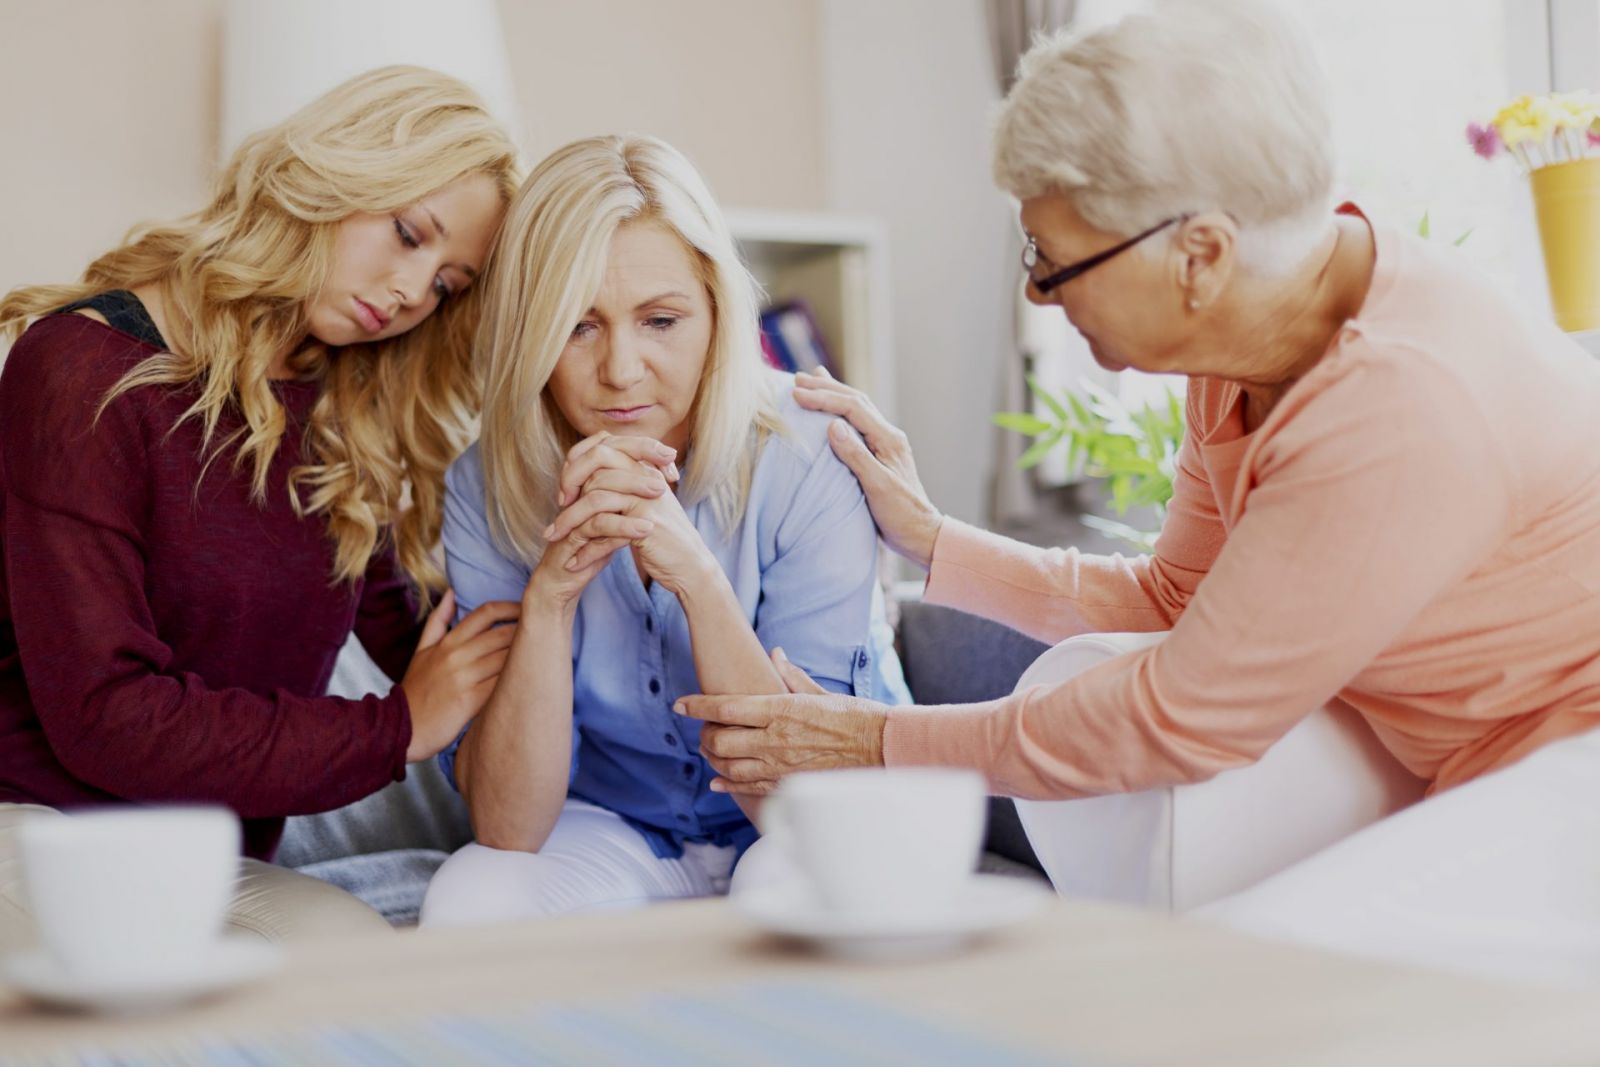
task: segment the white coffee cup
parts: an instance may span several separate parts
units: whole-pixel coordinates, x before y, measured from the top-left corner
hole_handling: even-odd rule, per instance
[[[127,980],[196,966],[218,940],[239,872],[240,824],[231,810],[215,807],[96,808],[62,816],[37,816],[26,820],[17,828],[24,883],[42,946],[73,976],[88,980]]]
[[[827,909],[859,915],[939,915],[948,912],[975,869],[986,819],[986,782],[978,772],[950,768],[861,768],[800,773],[786,777],[767,803],[762,823]]]

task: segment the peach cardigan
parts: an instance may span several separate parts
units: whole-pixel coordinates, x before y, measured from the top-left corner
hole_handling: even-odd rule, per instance
[[[976,765],[1003,793],[1032,798],[1088,796],[1200,780],[1254,760],[1308,713],[1337,697],[1355,708],[1402,763],[1440,790],[1514,761],[1544,743],[1600,725],[1600,369],[1571,340],[1464,265],[1452,250],[1375,227],[1376,265],[1368,298],[1317,366],[1285,395],[1258,431],[1243,434],[1239,389],[1220,380],[1191,379],[1187,394],[1188,434],[1181,450],[1169,516],[1152,557],[1124,558],[1026,546],[947,518],[936,542],[926,598],[1002,622],[1050,643],[1084,632],[1172,630],[1167,641],[1070,679],[982,704],[892,709],[883,741],[886,763]]]

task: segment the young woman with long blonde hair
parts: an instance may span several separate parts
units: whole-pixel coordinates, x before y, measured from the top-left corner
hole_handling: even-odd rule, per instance
[[[0,950],[31,938],[14,852],[18,821],[87,805],[164,801],[225,803],[244,819],[246,862],[230,923],[271,936],[382,923],[375,913],[341,891],[268,864],[286,816],[337,808],[404,776],[406,763],[435,755],[482,705],[501,666],[516,605],[488,603],[447,634],[454,598],[447,592],[425,624],[420,609],[444,588],[431,554],[440,530],[444,471],[469,438],[479,396],[468,358],[479,305],[472,290],[519,177],[514,144],[473,92],[457,80],[419,67],[388,67],[354,78],[237,148],[204,210],[173,223],[143,226],[88,267],[80,283],[19,288],[0,300],[0,336],[13,339],[0,384]],[[399,685],[353,701],[324,695],[338,652],[352,631]]]
[[[782,692],[782,681],[767,651],[781,649],[831,691],[906,700],[893,651],[875,626],[877,539],[861,490],[826,444],[827,418],[802,411],[789,398],[791,379],[763,367],[754,286],[707,186],[681,153],[650,137],[585,139],[557,151],[539,166],[514,200],[486,285],[487,314],[477,343],[487,389],[482,437],[449,471],[443,541],[461,610],[490,599],[519,599],[523,611],[506,669],[482,714],[440,759],[468,801],[477,840],[447,861],[428,890],[423,924],[475,922],[721,892],[756,829],[733,798],[715,789],[694,722],[673,714],[673,701],[689,692]]]

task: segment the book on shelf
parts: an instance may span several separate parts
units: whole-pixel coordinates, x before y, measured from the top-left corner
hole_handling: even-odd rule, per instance
[[[835,361],[810,309],[803,301],[788,301],[763,310],[760,319],[763,353],[770,365],[789,372],[810,371],[825,368],[833,377],[840,378],[840,369]]]

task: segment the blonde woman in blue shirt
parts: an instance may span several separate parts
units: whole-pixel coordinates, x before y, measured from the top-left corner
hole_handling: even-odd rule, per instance
[[[512,205],[486,281],[486,314],[477,345],[486,397],[481,439],[449,470],[443,541],[460,612],[491,600],[520,599],[522,619],[494,695],[441,763],[467,800],[477,840],[447,861],[430,887],[422,915],[424,926],[478,922],[725,893],[733,865],[758,833],[740,803],[718,788],[699,747],[699,723],[671,712],[675,699],[694,692],[784,693],[770,654],[779,649],[827,689],[901,703],[907,699],[881,617],[875,527],[858,483],[826,443],[829,417],[798,408],[789,380],[761,363],[755,289],[708,189],[684,156],[657,139],[629,136],[586,139],[555,152],[534,171]]]

